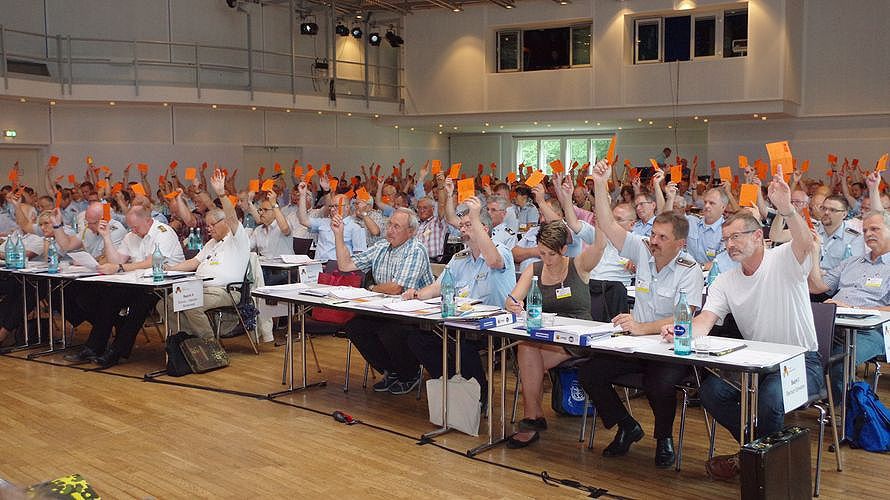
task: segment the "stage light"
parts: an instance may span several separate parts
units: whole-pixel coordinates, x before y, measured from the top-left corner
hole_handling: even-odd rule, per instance
[[[335,28],[335,33],[340,36],[344,37],[349,35],[349,28],[341,23],[338,23]]]
[[[404,41],[402,38],[391,30],[390,30],[385,33],[385,38],[392,47],[396,48],[403,45]]]
[[[313,36],[318,34],[319,27],[317,23],[311,22],[307,22],[305,23],[301,23],[300,30],[301,34],[306,35],[311,35]]]
[[[233,9],[237,7],[237,0],[226,0],[226,4],[231,8],[233,8]]]
[[[370,45],[375,46],[379,46],[382,40],[381,35],[377,32],[373,32],[368,35],[368,40]]]
[[[357,39],[361,39],[363,34],[363,32],[359,26],[354,26],[351,31],[351,35],[355,38]]]

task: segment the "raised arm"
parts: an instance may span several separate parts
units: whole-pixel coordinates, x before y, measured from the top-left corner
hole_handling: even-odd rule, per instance
[[[791,235],[792,248],[797,261],[802,264],[809,254],[812,240],[806,224],[794,208],[791,202],[791,191],[783,176],[782,166],[778,165],[776,174],[772,179],[768,189],[768,197],[780,215],[786,219]]]
[[[453,196],[454,190],[454,182],[449,178],[445,178],[440,172],[439,176],[443,176],[445,201],[445,212],[446,222],[453,227],[458,227],[460,222],[456,214],[455,205],[455,201]]]
[[[504,269],[506,263],[490,237],[489,232],[482,224],[480,219],[480,215],[482,208],[482,203],[477,197],[473,196],[464,201],[468,208],[468,217],[472,225],[474,240],[478,242],[481,254],[489,268],[499,270]]]
[[[612,167],[605,160],[600,160],[596,165],[592,172],[594,180],[595,200],[597,219],[597,229],[604,232],[605,236],[616,248],[620,252],[623,248],[627,233],[615,220],[611,210],[607,188],[607,183]]]
[[[225,195],[225,183],[226,177],[220,169],[216,169],[211,177],[210,182],[212,187],[219,197],[221,205],[226,217],[226,223],[233,235],[240,226],[235,208],[228,196]]]
[[[880,173],[876,172],[870,172],[865,179],[868,189],[871,206],[871,211],[876,212],[884,212],[885,210],[881,202],[880,197],[879,187],[881,180]]]
[[[297,217],[299,223],[307,228],[312,227],[306,206],[309,198],[309,193],[308,188],[305,182],[300,182],[298,185],[299,200],[298,204]]]
[[[342,272],[348,272],[358,270],[345,243],[344,236],[344,226],[342,218],[339,214],[334,214],[331,221],[331,228],[335,238],[335,250],[337,259],[338,269]]]
[[[581,225],[575,212],[575,208],[572,201],[572,194],[574,190],[570,179],[558,173],[555,177],[555,189],[557,197],[563,210],[564,218],[569,229],[576,234],[581,231]],[[541,213],[545,213],[543,209]]]
[[[665,208],[665,197],[662,188],[661,183],[664,178],[664,171],[660,169],[653,174],[652,179],[653,185],[653,189],[656,201],[656,213],[661,213]]]
[[[81,248],[83,245],[82,240],[77,236],[67,234],[63,225],[60,208],[55,208],[52,215],[53,235],[61,250],[66,253]]]

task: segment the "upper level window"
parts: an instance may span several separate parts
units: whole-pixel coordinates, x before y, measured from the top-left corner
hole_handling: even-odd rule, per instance
[[[497,31],[497,72],[530,71],[567,68],[590,65],[591,33],[590,24],[553,28],[519,30],[519,29]]]
[[[634,20],[634,64],[662,62],[685,61],[696,59],[722,57],[727,58],[747,55],[747,8],[719,11],[708,10],[698,13],[657,17],[638,18]]]

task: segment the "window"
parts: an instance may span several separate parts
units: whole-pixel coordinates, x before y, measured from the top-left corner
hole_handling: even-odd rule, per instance
[[[519,30],[505,30],[497,32],[497,71],[502,72],[559,69],[590,65],[591,37],[591,24],[566,27]]]
[[[497,41],[498,63],[497,71],[502,72],[519,71],[519,45],[520,31],[503,31],[498,33]]]
[[[549,163],[557,159],[561,160],[567,171],[575,161],[579,167],[587,162],[594,163],[597,159],[605,156],[612,136],[547,136],[543,137],[524,137],[516,139],[516,164],[522,164],[527,167],[531,166],[534,169],[540,169],[549,176],[552,172]]]
[[[634,64],[660,62],[687,61],[698,58],[729,57],[747,56],[747,8],[717,12],[705,10],[702,14],[634,19]]]

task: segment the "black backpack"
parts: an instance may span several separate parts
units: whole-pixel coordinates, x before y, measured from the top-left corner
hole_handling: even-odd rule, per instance
[[[197,337],[186,332],[181,331],[169,336],[166,341],[165,349],[167,356],[167,363],[166,370],[168,376],[179,377],[193,373],[192,369],[183,353],[182,342],[188,339]]]

